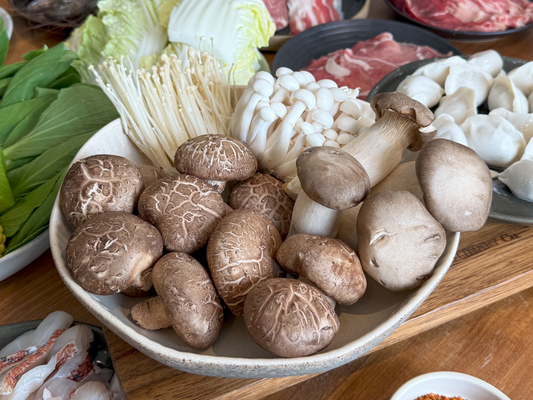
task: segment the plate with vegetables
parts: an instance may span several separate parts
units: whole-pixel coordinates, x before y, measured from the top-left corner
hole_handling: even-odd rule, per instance
[[[23,55],[23,62],[0,65],[0,225],[2,229],[2,254],[6,256],[0,259],[0,280],[5,279],[31,262],[47,249],[48,223],[53,203],[65,172],[73,157],[88,138],[118,115],[112,104],[100,88],[90,85],[81,84],[80,75],[71,65],[78,56],[61,44],[55,47],[35,50]],[[7,39],[0,28],[0,61],[5,62],[8,47]]]
[[[501,56],[493,49],[470,56],[452,57],[447,59],[418,61],[401,67],[388,75],[371,90],[369,99],[379,93],[398,90],[417,99],[433,109],[436,116],[434,125],[439,132],[438,137],[444,137],[469,146],[481,156],[493,171],[493,196],[490,217],[496,220],[518,224],[533,225],[533,214],[531,188],[530,154],[528,145],[533,134],[533,70],[533,63]]]

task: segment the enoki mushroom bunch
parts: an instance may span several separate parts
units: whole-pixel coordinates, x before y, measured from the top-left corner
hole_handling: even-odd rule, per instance
[[[110,59],[99,66],[99,73],[92,65],[90,69],[96,76],[96,82],[106,93],[120,113],[124,130],[130,138],[153,163],[168,172],[173,169],[173,158],[179,146],[188,140],[202,134],[229,134],[229,124],[232,112],[230,93],[230,86],[221,67],[211,54],[204,51],[199,55],[193,48],[188,51],[189,67],[183,68],[182,63],[175,55],[161,57],[159,67],[153,66],[150,72],[126,67],[123,56],[120,61]]]

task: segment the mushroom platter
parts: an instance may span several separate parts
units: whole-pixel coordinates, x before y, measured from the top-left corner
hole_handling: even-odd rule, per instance
[[[126,137],[118,120],[107,126],[81,149],[67,173],[51,218],[51,248],[58,272],[74,295],[109,328],[141,351],[170,366],[192,373],[228,377],[267,377],[297,375],[328,370],[351,361],[375,346],[403,322],[430,294],[451,265],[459,240],[459,232],[478,230],[487,220],[492,191],[490,171],[473,150],[449,140],[434,139],[433,114],[424,105],[400,93],[387,93],[375,97],[370,105],[377,121],[355,135],[345,146],[306,146],[296,154],[290,178],[283,183],[262,164],[268,157],[257,158],[251,145],[231,136],[199,135],[181,144],[175,153],[172,172],[151,166],[147,157]],[[234,108],[244,110],[253,97],[259,80],[264,89],[271,78],[260,72]],[[416,162],[398,165],[404,148],[419,152]],[[299,99],[295,89],[293,114],[312,107]],[[333,96],[324,108],[331,118],[331,107],[339,107]],[[323,123],[308,122],[313,129],[327,130]],[[229,125],[238,127],[240,113]],[[317,81],[316,91],[328,85]],[[254,118],[246,117],[251,125],[254,131]],[[285,128],[281,122],[279,137]]]

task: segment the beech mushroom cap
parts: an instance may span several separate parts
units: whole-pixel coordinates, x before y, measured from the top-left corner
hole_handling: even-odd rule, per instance
[[[252,176],[256,171],[258,166],[255,156],[248,146],[244,143],[231,137],[220,135],[200,135],[182,144],[178,149],[176,153],[174,163],[176,168],[180,173],[192,175],[205,180],[219,182],[224,182],[234,180],[245,180]]]
[[[141,175],[136,166],[128,160],[120,156],[103,154],[88,157],[72,164],[65,176],[60,192],[60,207],[67,222],[71,227],[76,228],[84,221],[88,219],[91,215],[111,211],[133,212],[143,188],[143,183]]]
[[[137,169],[139,170],[143,183],[144,189],[148,188],[150,185],[160,179],[164,178],[166,175],[162,168],[151,165],[137,165]]]
[[[163,303],[165,311],[169,321],[179,337],[185,341],[189,346],[196,348],[208,348],[215,342],[222,328],[223,318],[223,310],[215,288],[205,268],[197,261],[187,254],[174,252],[167,254],[158,261],[153,269],[153,276],[154,286]]]
[[[358,257],[354,250],[342,241],[337,239],[306,234],[296,234],[287,239],[281,246],[277,253],[277,259],[282,268],[294,275],[302,276],[317,286],[322,292],[342,305],[352,305],[365,293],[367,283]]]
[[[489,169],[483,160],[470,148],[446,139],[435,139],[427,144],[419,153],[416,162],[416,173],[424,195],[424,202],[429,212],[446,230],[454,232],[477,231],[485,224],[489,214],[492,198],[492,179]]]
[[[282,182],[268,174],[256,173],[249,179],[236,185],[232,190],[229,201],[230,205],[233,209],[248,209],[262,214],[269,218],[280,234],[282,239],[286,237],[289,231],[294,205],[294,200],[284,191]]]
[[[246,296],[254,286],[266,279],[280,276],[281,271],[275,259],[276,253],[282,242],[280,235],[270,220],[261,214],[250,210],[235,210],[221,220],[216,227],[209,240],[207,248],[207,259],[212,278],[218,293],[233,314],[242,316],[244,300]]]
[[[246,298],[244,306],[244,318],[247,329],[254,341],[264,349],[281,357],[301,357],[311,355],[325,348],[332,342],[340,327],[340,323],[333,307],[325,296],[317,289],[299,280],[276,278],[263,281],[252,289]]]
[[[414,142],[409,145],[408,149],[412,151],[419,151],[428,142],[436,136],[436,131],[431,125],[434,119],[434,114],[426,106],[404,94],[396,92],[390,93],[381,93],[375,96],[371,101],[371,105],[376,114],[376,121],[384,115],[385,111],[389,110],[394,112],[414,123],[420,127],[416,136]]]
[[[429,278],[437,261],[445,249],[446,243],[445,230],[431,215],[420,201],[412,193],[404,191],[384,191],[371,196],[363,203],[357,221],[358,253],[364,270],[375,280],[390,291],[399,291],[413,289],[419,286]]]
[[[203,247],[217,224],[227,212],[226,206],[220,194],[211,186],[199,178],[189,175],[181,175],[161,179],[144,190],[140,198],[138,207],[140,216],[155,225],[162,235],[166,251],[178,251],[186,253],[191,253]]]
[[[310,147],[301,153],[297,159],[297,173],[303,190],[309,198],[325,207],[340,211],[357,206],[366,196],[370,190],[370,180],[365,170],[355,158],[342,150],[330,147]]]
[[[92,293],[100,295],[111,295],[132,288],[141,288],[147,291],[151,285],[150,273],[152,267],[161,256],[163,251],[163,241],[160,234],[156,228],[132,214],[124,212],[106,212],[94,215],[78,227],[68,241],[66,252],[66,263],[76,282],[86,290]]]

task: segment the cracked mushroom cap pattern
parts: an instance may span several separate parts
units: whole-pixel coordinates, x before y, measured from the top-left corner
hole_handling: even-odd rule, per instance
[[[294,205],[294,200],[284,191],[282,182],[268,174],[256,173],[249,179],[236,185],[232,190],[229,203],[233,209],[248,209],[260,213],[270,219],[280,234],[282,239],[285,239],[289,231]]]
[[[112,211],[122,211],[132,213],[136,207],[139,196],[143,188],[143,183],[141,175],[136,166],[125,158],[113,155],[94,155],[74,163],[69,169],[64,179],[60,192],[60,204],[62,212],[68,224],[74,228],[94,214]]]
[[[142,218],[154,224],[161,233],[166,250],[191,253],[203,247],[207,242],[216,225],[228,211],[220,194],[211,186],[199,178],[189,175],[179,175],[179,176],[163,178],[152,185],[143,192],[139,200],[139,213]]]
[[[178,149],[176,153],[174,163],[178,172],[195,176],[205,180],[223,181],[238,180],[244,180],[250,177],[256,172],[258,165],[254,154],[246,144],[236,139],[227,136],[219,135],[200,135],[182,144]]]
[[[355,251],[342,241],[338,239],[307,234],[296,234],[287,239],[280,247],[277,253],[277,259],[280,265],[290,273],[303,276],[317,286],[323,293],[332,298],[341,305],[351,305],[361,298],[365,292],[367,284],[360,261]]]
[[[223,310],[215,288],[206,270],[200,263],[190,256],[184,253],[173,252],[166,255],[157,262],[153,270],[153,278],[154,286],[164,305],[165,312],[176,333],[190,346],[196,348],[208,348],[215,342],[222,328],[223,320]]]
[[[327,347],[333,340],[339,329],[340,324],[334,309],[325,296],[317,289],[298,280],[278,278],[264,281],[257,285],[246,298],[244,309],[245,324],[250,334],[256,343],[264,349],[282,357],[301,357],[313,354]]]
[[[409,192],[403,191],[384,191],[369,197],[364,203],[357,218],[358,253],[363,269],[375,280],[386,288],[392,291],[410,290],[420,286],[431,276],[435,265],[445,248],[446,244],[446,234],[442,226],[435,220],[416,196]]]
[[[66,263],[77,283],[89,292],[100,295],[111,295],[133,287],[144,287],[150,279],[151,268],[161,256],[163,251],[163,242],[160,234],[155,227],[135,216],[125,212],[108,212],[95,215],[80,225],[74,232],[68,242],[66,250]]]
[[[158,180],[164,178],[166,175],[162,168],[151,165],[136,165],[139,171],[142,178],[143,184],[143,190],[147,188],[152,184]]]
[[[244,299],[253,287],[264,280],[279,276],[281,271],[275,259],[276,253],[282,242],[279,233],[269,219],[258,213],[248,210],[235,210],[226,216],[217,226],[210,238],[207,249],[207,259],[212,278],[217,291],[232,313],[239,316],[243,316]]]

